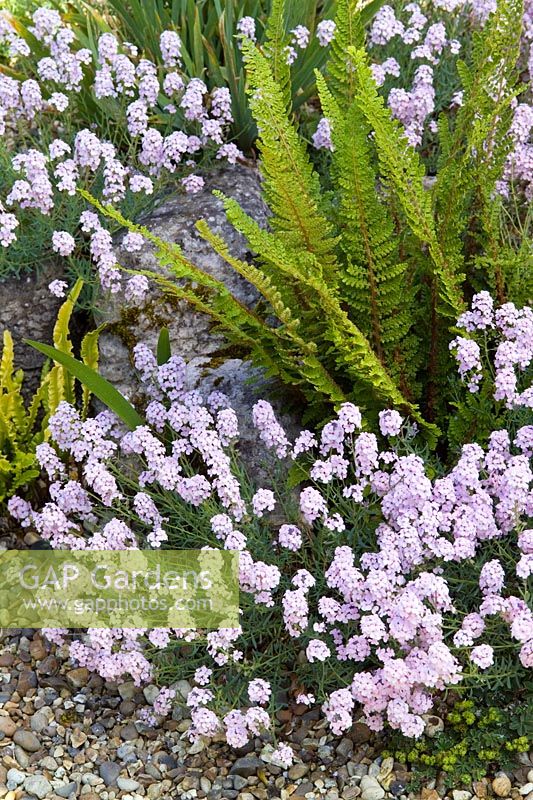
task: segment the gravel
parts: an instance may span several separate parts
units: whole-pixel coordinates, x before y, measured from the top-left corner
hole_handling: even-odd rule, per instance
[[[193,746],[186,735],[191,722],[181,714],[162,721],[155,730],[144,727],[135,719],[141,707],[151,708],[157,689],[151,685],[140,689],[129,682],[110,685],[67,662],[61,649],[44,642],[39,634],[27,631],[3,638],[3,651],[0,655],[0,681],[5,699],[0,707],[0,800],[190,800],[388,800],[459,800],[533,800],[533,753],[520,755],[515,771],[490,775],[467,786],[457,786],[446,794],[441,776],[415,793],[409,788],[413,776],[391,758],[381,758],[377,741],[361,721],[342,737],[333,737],[321,715],[311,708],[284,715],[279,738],[294,745],[296,761],[288,770],[277,762],[269,735],[250,743],[250,750],[236,754],[217,736]],[[184,680],[179,687],[184,695],[190,687]]]

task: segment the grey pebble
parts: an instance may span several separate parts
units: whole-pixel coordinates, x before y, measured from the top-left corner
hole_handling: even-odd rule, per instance
[[[71,795],[77,791],[77,783],[74,781],[72,781],[67,784],[63,786],[57,787],[56,786],[54,790],[56,794],[63,798],[70,798]]]
[[[257,756],[246,756],[237,759],[230,770],[230,775],[239,775],[246,778],[251,776],[256,775],[258,769],[265,767],[263,763]]]
[[[25,773],[24,773],[19,770],[15,768],[10,768],[7,773],[7,778],[8,782],[14,783],[16,787],[17,786],[23,783],[26,777]],[[15,788],[13,787],[7,787],[10,788]]]
[[[100,765],[99,770],[100,777],[103,779],[106,786],[111,786],[115,785],[122,768],[120,764],[110,761],[105,761]]]
[[[18,728],[13,735],[13,741],[27,752],[36,752],[41,748],[41,744],[34,732],[25,729]]]
[[[30,794],[35,796],[41,800],[49,796],[52,792],[52,786],[48,780],[42,775],[32,775],[27,777],[24,783],[24,789]]]

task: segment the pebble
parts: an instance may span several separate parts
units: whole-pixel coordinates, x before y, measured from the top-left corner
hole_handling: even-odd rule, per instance
[[[69,671],[66,674],[67,679],[74,688],[80,688],[84,687],[87,683],[89,678],[89,673],[88,669],[84,667],[79,667],[81,668],[76,668]]]
[[[139,735],[136,727],[133,723],[129,723],[125,725],[120,729],[120,737],[125,741],[132,741],[138,738]]]
[[[247,779],[239,775],[233,775],[233,788],[239,791],[243,790],[248,784]]]
[[[91,732],[96,736],[100,736],[105,733],[105,729],[103,725],[100,723],[96,723],[91,726]]]
[[[119,789],[123,791],[130,792],[134,792],[139,788],[140,784],[138,781],[128,778],[118,777],[116,782]]]
[[[31,731],[22,728],[18,728],[13,735],[13,741],[27,752],[36,752],[41,748],[41,743],[35,734]]]
[[[0,732],[7,736],[11,738],[17,729],[16,724],[12,721],[10,717],[6,716],[0,716]]]
[[[469,800],[473,797],[472,796],[471,792],[464,790],[453,790],[452,792],[452,796],[453,800]]]
[[[424,787],[421,792],[421,800],[441,800],[440,795],[435,788],[428,788]]]
[[[121,765],[115,762],[109,761],[105,761],[100,765],[99,770],[100,777],[103,779],[106,786],[112,786],[116,784],[117,779],[120,774],[121,770]]]
[[[124,700],[132,700],[138,690],[133,681],[125,681],[118,686],[118,690],[120,697]]]
[[[21,747],[18,744],[14,749],[14,754],[16,761],[20,767],[24,769],[28,767],[30,759],[28,753]]]
[[[389,786],[389,791],[393,796],[397,797],[403,794],[407,788],[405,782],[398,780],[393,780]]]
[[[54,788],[55,793],[62,798],[70,798],[70,794],[71,795],[76,792],[77,788],[77,783],[74,781],[72,781],[63,786],[57,787]]]
[[[239,775],[246,778],[251,776],[256,775],[257,771],[263,767],[262,761],[256,756],[246,756],[237,759],[230,770],[230,775]]]
[[[166,800],[178,796],[184,800],[383,800],[491,800],[533,800],[533,760],[526,754],[519,759],[521,766],[508,776],[501,773],[446,792],[442,779],[428,780],[421,792],[408,789],[412,776],[391,758],[378,757],[381,741],[362,723],[356,723],[342,739],[335,738],[315,709],[293,713],[279,719],[288,725],[286,737],[295,749],[296,762],[288,769],[277,762],[270,734],[252,741],[237,754],[230,752],[220,737],[191,746],[182,736],[190,726],[190,719],[176,705],[172,715],[155,730],[131,721],[140,704],[152,705],[160,690],[152,684],[139,689],[131,682],[105,684],[83,669],[65,671],[64,655],[52,645],[50,656],[42,653],[39,645],[33,646],[31,630],[24,646],[4,667],[5,710],[0,711],[0,800]],[[425,734],[429,736],[439,733],[441,718],[427,714]],[[192,688],[186,680],[172,686],[183,699]]]
[[[41,800],[44,798],[49,797],[52,792],[52,786],[48,780],[42,775],[32,775],[27,777],[24,783],[24,789],[30,794],[35,796]]]
[[[79,728],[74,728],[71,733],[70,741],[73,747],[77,749],[83,745],[87,740],[87,734]]]
[[[40,733],[47,727],[49,720],[47,714],[41,710],[33,714],[30,720],[30,726],[32,731],[36,733]]]
[[[337,755],[339,755],[343,757],[348,758],[352,755],[353,751],[353,744],[352,740],[345,737],[340,742],[337,746],[336,751]]]
[[[378,782],[376,778],[370,775],[366,775],[362,777],[360,786],[361,788],[361,794],[362,800],[382,800],[385,796],[385,791],[381,785]]]
[[[19,770],[15,768],[10,768],[7,773],[7,780],[9,783],[13,783],[17,786],[23,783],[26,777],[25,773],[24,773]],[[14,788],[13,786],[9,788]]]
[[[352,762],[348,762],[347,767],[348,773],[350,777],[354,777],[360,779],[368,774],[368,766],[363,764],[356,764]]]
[[[301,762],[297,762],[290,767],[288,771],[288,776],[290,780],[297,780],[305,776],[309,771],[309,765]]]
[[[343,800],[354,800],[361,795],[361,790],[359,786],[349,786],[344,789],[341,796]]]
[[[353,725],[350,732],[350,735],[355,745],[359,745],[367,743],[372,737],[372,732],[368,726],[364,723],[358,722]]]
[[[153,705],[154,702],[158,695],[160,690],[157,686],[153,685],[148,686],[144,687],[143,692],[144,698],[145,696],[146,701],[149,705]]]
[[[298,797],[305,797],[306,794],[313,792],[314,787],[312,783],[307,781],[300,784],[297,788],[293,795],[293,796]]]
[[[161,780],[162,778],[161,772],[157,768],[153,763],[149,763],[145,765],[145,771],[148,775],[156,780]]]
[[[444,730],[444,721],[439,717],[435,715],[422,715],[425,722],[425,728],[424,732],[428,737],[433,738],[437,735]]]
[[[189,694],[192,690],[192,685],[186,680],[182,679],[175,682],[172,687],[176,692],[177,697],[182,700],[186,701]]]
[[[492,782],[492,788],[495,794],[499,797],[508,797],[510,793],[511,789],[511,782],[508,776],[504,773],[499,773]]]
[[[474,781],[472,785],[475,794],[480,800],[484,800],[487,796],[488,792],[488,787],[486,779],[479,781]]]

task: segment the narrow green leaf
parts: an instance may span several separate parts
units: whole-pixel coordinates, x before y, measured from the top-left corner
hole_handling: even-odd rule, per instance
[[[168,362],[171,356],[171,350],[169,332],[167,327],[163,327],[160,332],[157,345],[157,364],[160,366]]]
[[[71,356],[52,347],[26,338],[25,343],[33,347],[40,352],[63,366],[82,383],[88,386],[91,391],[132,430],[146,423],[130,403],[115,387],[99,374],[81,362]]]

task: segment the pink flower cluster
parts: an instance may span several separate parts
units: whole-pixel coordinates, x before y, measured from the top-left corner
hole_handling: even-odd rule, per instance
[[[422,63],[416,70],[411,87],[404,86],[394,87],[388,92],[388,104],[393,114],[405,127],[408,140],[414,146],[420,145],[426,128],[436,132],[435,112],[440,108],[438,94],[440,89],[435,80],[435,67],[444,59],[452,59],[461,53],[462,44],[454,35],[469,36],[484,25],[496,8],[496,0],[433,0],[425,5],[412,1],[397,11],[390,5],[383,5],[374,17],[369,34],[369,44],[376,59],[372,69],[377,85],[382,86],[388,76],[402,78],[397,58],[401,52],[413,61]],[[508,194],[510,180],[525,185],[529,200],[533,178],[530,137],[532,127],[530,106],[524,103],[516,106],[511,133],[515,147],[508,156],[505,174],[498,188],[504,194]],[[524,7],[521,66],[533,76],[533,2],[526,0]],[[461,104],[461,92],[456,92],[452,97],[451,107]]]
[[[381,411],[378,435],[365,430],[359,408],[347,402],[318,435],[304,430],[291,442],[267,401],[258,401],[252,415],[259,437],[286,468],[286,462],[304,457],[311,481],[299,489],[299,512],[273,531],[271,514],[277,507],[278,495],[262,486],[249,495],[237,480],[229,450],[239,436],[236,416],[219,390],[204,399],[187,388],[187,365],[176,356],[160,367],[148,347],[138,344],[133,356],[149,400],[146,424],[124,434],[107,411],[83,421],[73,407],[63,403],[49,422],[53,442],[40,445],[36,457],[51,481],[50,499],[40,511],[18,498],[10,500],[10,511],[24,526],[30,524],[55,548],[121,549],[159,547],[167,541],[169,521],[161,509],[167,496],[205,512],[212,535],[209,546],[240,551],[239,588],[275,615],[308,663],[317,665],[338,687],[319,699],[335,734],[347,730],[361,712],[373,730],[388,725],[410,736],[420,736],[437,692],[460,682],[464,671],[487,670],[497,663],[496,648],[515,654],[520,668],[533,668],[533,618],[524,581],[533,573],[533,533],[528,525],[533,513],[533,426],[524,426],[512,435],[505,429],[493,432],[485,449],[477,444],[464,444],[455,465],[429,473],[424,459],[413,450],[415,430],[396,410]],[[208,665],[195,670],[195,687],[188,697],[193,723],[191,736],[224,732],[229,743],[239,748],[271,723],[265,709],[273,690],[264,675],[251,676],[251,662],[241,628],[215,630],[205,636]],[[126,672],[139,682],[151,673],[141,645],[146,635],[153,646],[165,647],[173,636],[202,646],[198,630],[160,630],[152,631],[89,631],[84,641],[71,643],[70,652],[75,661],[114,679]],[[494,311],[490,296],[481,293],[458,322],[468,333],[491,332],[495,326],[511,345],[513,364],[524,364],[524,347],[533,348],[533,310],[505,306]],[[245,678],[250,707],[217,713],[215,697],[231,670]],[[460,576],[466,570],[478,582],[474,597],[466,606]],[[362,545],[353,532],[366,528],[372,520],[372,547]],[[84,479],[75,481],[64,465],[67,456],[76,463]],[[318,535],[327,551],[318,558],[312,543]],[[291,753],[281,744],[277,758],[289,764]],[[169,708],[171,694],[162,694],[159,712]],[[347,678],[341,686],[334,677],[342,669]],[[189,547],[206,545],[191,534]],[[506,560],[493,556],[495,541]]]
[[[450,348],[454,353],[457,361],[460,376],[467,384],[469,391],[473,393],[477,392],[483,376],[483,367],[481,359],[482,345],[485,352],[488,348],[488,343],[494,350],[494,365],[486,365],[487,372],[494,370],[493,379],[493,399],[504,403],[507,409],[526,408],[533,408],[533,391],[528,373],[533,361],[533,311],[529,306],[518,310],[513,303],[506,303],[494,311],[491,296],[486,292],[482,292],[474,296],[471,310],[463,314],[458,321],[458,326],[467,330],[468,337],[458,336],[450,344]]]
[[[225,142],[228,126],[233,121],[229,89],[221,87],[210,93],[201,79],[189,80],[182,69],[180,37],[175,31],[165,30],[160,37],[161,62],[157,64],[139,55],[132,46],[121,43],[111,32],[100,35],[96,56],[78,45],[75,34],[55,10],[40,8],[34,12],[31,31],[47,54],[36,62],[28,47],[18,37],[8,18],[0,14],[0,43],[8,42],[13,58],[23,59],[27,71],[34,70],[36,76],[23,81],[0,73],[0,136],[8,123],[23,119],[38,127],[43,116],[63,114],[69,106],[71,96],[80,92],[89,79],[95,99],[113,98],[120,100],[125,119],[116,125],[127,130],[132,140],[127,163],[123,163],[116,147],[96,130],[80,129],[71,144],[58,138],[51,142],[48,153],[32,149],[13,158],[13,168],[23,176],[13,184],[5,202],[7,206],[35,209],[48,216],[53,210],[55,191],[74,195],[77,188],[92,188],[99,177],[103,179],[102,197],[105,202],[120,204],[128,192],[152,194],[155,180],[163,173],[180,170],[185,173],[182,184],[186,192],[199,192],[203,186],[203,179],[194,173],[196,156],[206,149],[214,148],[217,157],[235,163],[242,155],[235,144]],[[102,248],[108,252],[107,236],[101,235],[91,250],[105,287],[118,288],[118,274],[102,253]],[[16,239],[17,218],[0,206],[0,243],[6,247]],[[164,129],[173,128],[177,109],[183,110],[189,131],[175,130],[165,135],[157,127],[165,119]],[[63,232],[56,232],[53,248],[62,255],[70,255]]]
[[[504,173],[501,180],[498,184],[498,192],[507,198],[510,194],[510,187],[511,183],[524,186],[526,199],[533,201],[533,107],[526,103],[516,103],[512,122],[509,133],[514,145],[507,157]],[[531,50],[531,67],[529,71],[533,72],[533,44]],[[533,39],[533,20],[531,24],[531,38]],[[531,18],[533,19],[533,2],[532,5]]]

